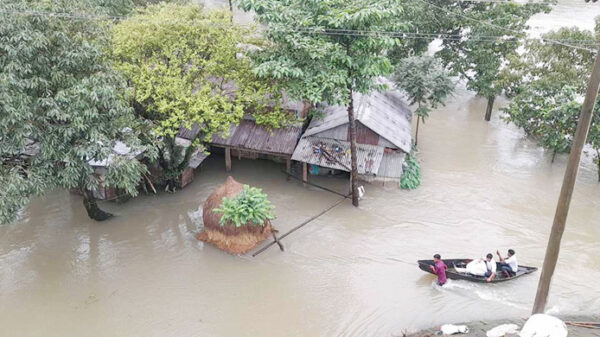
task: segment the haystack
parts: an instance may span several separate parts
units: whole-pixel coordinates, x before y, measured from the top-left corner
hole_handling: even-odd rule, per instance
[[[220,221],[223,214],[214,212],[214,209],[221,207],[223,197],[232,198],[238,195],[243,189],[243,185],[236,181],[230,176],[224,184],[217,189],[208,197],[203,206],[203,213],[204,229],[195,237],[199,240],[210,243],[229,253],[236,254],[242,254],[252,249],[259,243],[269,237],[271,234],[272,227],[269,220],[265,220],[264,226],[249,224],[239,227],[228,225],[221,226]]]

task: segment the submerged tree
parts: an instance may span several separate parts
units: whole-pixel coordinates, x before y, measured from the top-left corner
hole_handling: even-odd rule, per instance
[[[524,130],[526,134],[532,136],[544,147],[552,150],[552,162],[557,153],[564,153],[570,150],[572,139],[576,126],[581,104],[576,101],[577,93],[573,87],[565,87],[559,90],[550,89],[539,82],[525,87],[522,92],[513,99],[508,107],[504,108],[505,120],[513,123]]]
[[[410,57],[401,60],[397,69],[394,74],[394,79],[397,86],[401,89],[407,92],[411,105],[417,104],[415,112],[417,118],[417,122],[415,136],[415,147],[418,143],[419,124],[421,120],[424,124],[431,110],[436,108],[440,105],[444,105],[447,97],[453,92],[454,86],[449,74],[444,68],[440,60],[430,56],[423,55]]]
[[[562,88],[546,87],[540,82],[535,82],[524,87],[521,93],[515,97],[509,106],[503,109],[505,115],[504,119],[522,128],[526,134],[533,137],[542,146],[552,151],[552,162],[558,153],[566,153],[570,151],[582,105],[579,95],[576,88],[567,86]],[[595,163],[598,167],[599,180],[600,182],[600,106],[596,103],[591,127],[587,139],[587,144],[591,147]]]
[[[594,51],[585,48],[596,39],[598,33],[574,28],[564,28],[541,35],[541,39],[531,41],[526,44],[527,48],[520,59],[513,59],[505,71],[514,79],[512,93],[516,95],[509,106],[504,109],[505,120],[523,128],[527,135],[531,135],[543,146],[551,150],[553,161],[556,154],[569,152],[581,109],[581,103],[593,62]],[[600,180],[600,107],[596,105],[590,131],[586,142],[592,149],[598,169]],[[569,39],[569,44],[552,43],[552,41]]]
[[[534,82],[547,88],[559,89],[565,86],[572,86],[579,94],[584,94],[594,61],[594,53],[589,51],[588,46],[595,43],[595,33],[572,26],[571,28],[563,28],[543,34],[540,39],[534,39],[528,40],[524,47],[524,52],[519,55],[512,55],[507,66],[503,71],[503,75],[510,84],[508,93],[512,95],[518,94],[523,88]],[[554,43],[551,41],[566,41],[570,43]]]
[[[259,121],[275,127],[279,126],[286,116],[276,108],[266,107],[278,98],[278,93],[272,83],[258,78],[252,73],[250,60],[240,54],[244,52],[241,45],[249,43],[261,43],[253,35],[252,30],[232,24],[229,12],[222,10],[208,11],[197,5],[163,4],[147,6],[130,18],[116,25],[113,30],[114,49],[113,55],[118,69],[124,72],[129,80],[136,111],[140,116],[154,121],[156,135],[172,139],[182,125],[190,129],[195,124],[200,126],[202,140],[209,140],[215,132],[227,132],[231,123],[238,123],[246,112],[253,112]],[[169,169],[185,168],[187,163],[171,163]],[[169,159],[162,157],[160,163],[166,163]]]
[[[503,92],[507,85],[503,70],[508,59],[516,56],[528,29],[527,22],[532,15],[549,10],[549,5],[537,3],[527,3],[521,4],[514,2],[497,1],[483,2],[451,2],[439,0],[430,5],[438,10],[434,12],[443,38],[442,49],[436,55],[442,58],[447,65],[462,78],[466,80],[467,88],[474,91],[479,95],[487,99],[487,106],[485,116],[486,121],[490,120],[495,98]]]
[[[377,77],[390,74],[392,70],[391,64],[385,52],[397,44],[397,40],[387,35],[375,32],[405,28],[406,24],[394,24],[396,17],[402,12],[401,1],[358,0],[349,2],[344,0],[318,1],[293,0],[284,2],[275,0],[239,0],[240,8],[247,11],[253,10],[261,24],[266,25],[265,33],[270,43],[256,58],[258,64],[254,71],[261,77],[278,79],[282,81],[286,91],[292,98],[313,103],[317,102],[347,106],[349,122],[350,140],[352,193],[353,205],[358,206],[356,140],[356,128],[353,103],[353,92],[365,93],[382,88],[376,81]]]
[[[10,222],[16,218],[31,196],[39,195],[53,188],[77,189],[83,194],[85,207],[90,217],[100,221],[110,215],[97,208],[92,192],[101,186],[113,186],[134,195],[145,166],[132,156],[122,156],[112,152],[115,143],[121,140],[134,154],[144,150],[152,157],[152,149],[144,147],[133,127],[138,123],[124,96],[124,81],[109,65],[103,52],[108,43],[105,25],[98,21],[74,20],[64,16],[57,17],[22,14],[34,10],[71,14],[80,11],[105,13],[98,7],[88,7],[84,1],[31,1],[5,0],[0,5],[0,135],[0,222]],[[109,160],[108,174],[100,180],[95,174],[91,162]]]

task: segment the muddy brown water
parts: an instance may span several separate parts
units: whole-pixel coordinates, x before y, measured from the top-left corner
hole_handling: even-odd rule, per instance
[[[178,193],[143,196],[122,204],[107,203],[102,206],[118,215],[108,222],[98,223],[88,220],[79,197],[60,190],[33,201],[20,222],[0,227],[0,336],[387,336],[443,323],[525,316],[531,309],[539,273],[503,284],[481,285],[458,281],[441,288],[433,285],[433,277],[419,270],[415,261],[439,252],[445,257],[482,256],[489,251],[515,249],[522,264],[541,266],[567,156],[560,156],[551,165],[551,155],[523,136],[522,132],[498,119],[497,111],[489,124],[482,120],[486,102],[461,88],[448,106],[435,112],[420,131],[420,158],[423,169],[423,185],[411,192],[365,185],[367,193],[358,210],[346,202],[283,240],[287,252],[281,253],[275,246],[257,257],[228,255],[193,238],[201,224],[202,202],[225,178],[223,157],[208,158],[193,184]],[[548,308],[552,314],[600,314],[600,187],[592,160],[585,157],[577,183]],[[274,225],[284,232],[338,200],[338,196],[288,180],[280,173],[282,165],[265,161],[234,161],[232,175],[239,181],[264,188],[277,208]],[[311,180],[342,192],[347,191],[347,179],[311,176]]]

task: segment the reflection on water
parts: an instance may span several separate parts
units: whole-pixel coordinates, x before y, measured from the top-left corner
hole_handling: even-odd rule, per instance
[[[273,248],[255,258],[230,256],[193,238],[201,222],[201,202],[226,178],[222,157],[210,158],[192,185],[177,193],[143,196],[121,205],[110,203],[102,206],[118,215],[109,222],[98,223],[88,220],[79,198],[59,190],[33,202],[20,223],[0,227],[0,335],[17,336],[388,336],[402,331],[453,322],[504,317],[519,317],[529,314],[540,272],[503,284],[483,285],[456,281],[441,289],[433,284],[433,277],[419,270],[415,261],[438,252],[446,257],[481,256],[496,249],[515,248],[522,264],[541,265],[567,157],[560,157],[551,165],[550,155],[525,138],[519,130],[495,118],[489,123],[482,121],[486,102],[462,90],[447,107],[433,113],[420,132],[420,154],[423,170],[423,186],[411,192],[366,186],[366,195],[359,210],[345,203],[284,239],[285,253]],[[548,307],[555,313],[600,313],[600,294],[596,285],[600,275],[600,226],[600,190],[594,165],[586,157],[578,180]],[[263,187],[277,208],[276,227],[284,232],[336,201],[338,196],[284,179],[278,164],[262,161],[234,161],[232,175],[239,181]],[[311,177],[315,182],[346,192],[347,180],[340,178]]]

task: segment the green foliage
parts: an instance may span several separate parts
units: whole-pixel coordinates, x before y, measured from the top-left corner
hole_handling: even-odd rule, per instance
[[[549,11],[550,7],[545,4],[519,4],[515,2],[452,2],[441,0],[436,0],[435,5],[445,10],[433,11],[438,31],[457,37],[452,39],[444,39],[442,45],[443,49],[436,54],[457,74],[467,81],[467,88],[474,91],[479,95],[491,100],[502,92],[506,85],[506,80],[503,76],[503,68],[508,59],[517,57],[517,50],[526,36],[527,22],[532,15],[542,12]]]
[[[255,111],[258,115],[266,110],[269,97],[277,98],[277,94],[268,82],[260,80],[252,73],[250,59],[235,56],[243,51],[240,46],[250,41],[253,31],[230,23],[230,14],[226,11],[208,11],[197,5],[162,4],[145,7],[131,18],[116,25],[113,30],[114,49],[112,54],[118,68],[128,77],[137,110],[141,115],[156,122],[156,134],[174,138],[180,126],[190,127],[195,123],[202,126],[202,134],[205,140],[209,140],[214,132],[225,132],[232,123],[238,123],[246,111]],[[267,113],[260,119],[263,124],[278,125],[280,114]]]
[[[223,214],[220,221],[220,226],[231,226],[240,227],[250,225],[264,226],[265,220],[269,220],[274,219],[274,215],[272,211],[274,207],[267,198],[267,196],[261,189],[244,185],[242,190],[235,198],[223,198],[221,207],[212,211]]]
[[[184,170],[188,167],[191,156],[196,147],[192,145],[185,148],[176,144],[174,138],[169,137],[165,137],[159,149],[159,156],[158,161],[163,170],[166,182],[165,191],[175,191],[176,188],[180,187],[179,180]]]
[[[413,35],[400,40],[399,44],[388,51],[388,56],[395,67],[405,58],[412,56],[418,56],[428,51],[431,42],[435,40],[441,32],[444,33],[447,31],[447,21],[453,17],[443,17],[438,8],[433,7],[430,3],[437,3],[437,1],[426,0],[428,1],[419,0],[415,1],[408,1],[403,3],[403,11],[399,16],[395,18],[396,21],[405,23],[406,27],[401,31],[405,31]]]
[[[9,222],[16,218],[19,210],[27,204],[29,197],[57,187],[96,190],[100,183],[90,162],[111,159],[108,175],[104,179],[102,186],[114,186],[135,195],[137,186],[146,167],[131,156],[113,153],[112,149],[117,140],[125,143],[134,154],[144,150],[152,158],[154,149],[143,144],[136,129],[139,122],[128,105],[123,78],[112,70],[103,52],[108,46],[107,24],[101,22],[40,16],[16,15],[9,11],[48,11],[64,13],[89,13],[106,14],[107,8],[91,6],[89,1],[35,1],[5,0],[0,3],[0,69],[0,183],[0,222]],[[33,147],[40,150],[33,153],[27,150]]]
[[[295,116],[284,110],[279,107],[276,107],[272,109],[265,109],[262,113],[254,114],[255,121],[257,125],[262,125],[271,128],[275,128],[275,129],[283,127],[295,120]]]
[[[581,103],[576,102],[577,94],[573,87],[566,87],[557,90],[548,88],[541,83],[537,82],[523,88],[522,92],[513,99],[508,107],[504,108],[505,120],[523,128],[526,134],[535,137],[541,145],[553,151],[553,154],[569,152],[581,107]]]
[[[566,87],[558,89],[554,85],[549,88],[545,87],[543,82],[534,82],[524,86],[522,90],[513,100],[509,106],[502,110],[505,114],[504,119],[508,122],[512,122],[523,129],[527,135],[534,137],[540,145],[552,151],[554,157],[558,153],[566,153],[570,151],[582,105],[579,95],[574,87]],[[587,139],[587,144],[592,150],[594,160],[598,167],[599,180],[600,182],[600,96],[596,103],[591,127]]]
[[[415,112],[416,116],[424,123],[431,110],[445,104],[446,98],[451,95],[454,89],[454,85],[450,78],[450,74],[444,69],[440,60],[429,56],[412,56],[401,60],[394,75],[394,80],[397,86],[408,94],[411,106],[415,104],[418,106]],[[417,136],[418,134],[418,123],[417,125]]]
[[[350,91],[367,92],[374,89],[382,89],[374,80],[379,76],[391,74],[392,65],[384,52],[397,44],[398,40],[388,36],[376,36],[367,34],[358,36],[314,33],[315,31],[325,33],[331,29],[346,29],[368,31],[398,30],[407,27],[404,23],[398,24],[395,19],[402,13],[401,1],[394,0],[385,2],[370,0],[347,1],[343,0],[317,1],[292,0],[288,1],[268,0],[239,0],[240,8],[247,11],[253,10],[259,22],[267,26],[264,32],[270,43],[261,51],[253,56],[257,65],[254,70],[259,77],[279,80],[291,98],[315,103],[319,102],[344,105],[348,104]]]
[[[514,78],[512,94],[516,95],[510,105],[503,110],[505,114],[504,119],[522,128],[526,134],[535,138],[542,146],[551,150],[553,154],[569,152],[581,109],[581,102],[593,63],[594,53],[558,44],[547,43],[543,40],[573,40],[572,44],[578,45],[577,40],[583,45],[598,37],[597,32],[600,26],[597,20],[596,33],[575,28],[565,28],[542,35],[542,40],[529,42],[526,46],[527,50],[520,59],[511,59],[510,66],[505,69]],[[586,141],[592,150],[597,165],[600,181],[600,106],[596,103],[591,128]]]
[[[506,80],[509,95],[517,95],[522,87],[534,81],[545,87],[559,89],[565,86],[573,86],[580,94],[584,93],[594,60],[594,54],[586,50],[573,48],[570,44],[579,45],[585,45],[595,38],[594,33],[574,27],[570,28],[563,28],[543,34],[541,39],[529,40],[525,45],[525,52],[521,55],[511,55],[508,66],[503,69],[503,76]],[[571,40],[569,46],[547,42],[549,40]]]
[[[409,189],[407,190],[416,189],[421,183],[421,170],[420,165],[416,156],[415,148],[410,152],[412,153],[407,154],[405,163],[403,165],[403,173],[400,179],[400,185],[402,189]]]
[[[316,109],[312,108],[308,113],[308,116],[313,119],[323,119],[325,116],[325,112],[321,109]]]

